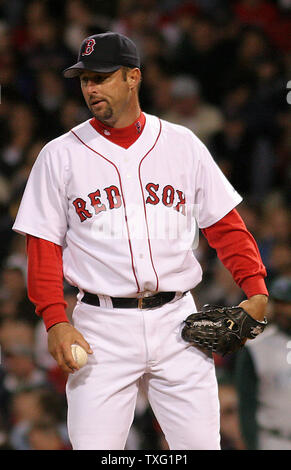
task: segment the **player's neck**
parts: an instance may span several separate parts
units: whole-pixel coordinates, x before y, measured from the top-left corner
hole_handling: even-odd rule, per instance
[[[136,119],[129,125],[124,127],[114,128],[103,123],[95,118],[91,119],[90,123],[95,130],[104,137],[114,143],[124,148],[128,148],[139,138],[143,131],[145,124],[146,119],[144,114],[140,110],[140,113]]]
[[[120,116],[116,117],[113,119],[102,123],[106,126],[108,126],[117,129],[126,128],[132,125],[139,117],[141,113],[141,109],[138,102],[133,102],[126,110],[126,112],[121,112]]]

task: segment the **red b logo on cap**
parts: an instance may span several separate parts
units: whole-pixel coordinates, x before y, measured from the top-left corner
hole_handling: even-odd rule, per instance
[[[86,46],[84,52],[83,51],[82,56],[86,55],[90,55],[93,51],[96,43],[95,39],[91,39],[93,38],[86,40]]]

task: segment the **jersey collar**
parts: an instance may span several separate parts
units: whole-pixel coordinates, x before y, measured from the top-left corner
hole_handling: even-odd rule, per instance
[[[142,134],[145,124],[146,118],[142,111],[140,115],[131,125],[123,128],[113,128],[104,124],[95,118],[92,118],[90,121],[91,126],[100,134],[107,139],[116,144],[126,149],[130,147],[140,136]]]

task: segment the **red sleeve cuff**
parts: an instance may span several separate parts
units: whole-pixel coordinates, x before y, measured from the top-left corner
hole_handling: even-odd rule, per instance
[[[44,322],[47,332],[50,327],[51,327],[56,324],[62,322],[67,322],[69,323],[68,317],[67,317],[64,304],[52,304],[54,305],[50,305],[42,311],[42,318]]]
[[[269,294],[264,280],[265,279],[260,276],[254,276],[246,278],[242,283],[241,286],[242,289],[245,293],[247,297],[248,298],[252,297],[251,296],[260,294],[264,295],[269,296]]]

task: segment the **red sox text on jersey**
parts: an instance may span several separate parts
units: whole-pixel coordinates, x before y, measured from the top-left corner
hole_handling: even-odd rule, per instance
[[[97,189],[87,195],[90,201],[90,211],[88,207],[86,200],[78,196],[73,202],[76,212],[81,222],[83,222],[89,218],[91,218],[93,214],[98,215],[100,212],[120,208],[122,205],[122,199],[120,190],[116,185],[111,185],[108,187],[104,188],[101,196],[101,190]],[[185,197],[182,191],[178,189],[175,190],[172,185],[165,185],[161,190],[159,184],[151,183],[147,183],[145,187],[148,195],[146,198],[146,204],[156,205],[160,203],[175,210],[185,216]],[[105,195],[106,197],[106,204],[105,201]]]

